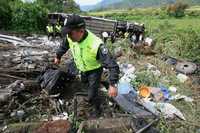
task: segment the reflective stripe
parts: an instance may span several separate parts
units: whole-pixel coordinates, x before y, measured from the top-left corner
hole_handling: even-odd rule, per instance
[[[54,32],[53,31],[53,26],[47,26],[47,31],[50,33]]]
[[[61,26],[60,25],[56,25],[56,30],[57,32],[61,32]]]

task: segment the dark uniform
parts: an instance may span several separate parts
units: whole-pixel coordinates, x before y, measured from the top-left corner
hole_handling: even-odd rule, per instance
[[[109,84],[112,85],[116,84],[118,82],[119,76],[119,67],[115,60],[111,55],[105,44],[101,44],[98,49],[96,59],[101,62],[102,65],[103,66],[97,69],[85,72],[81,72],[81,80],[82,82],[87,84],[88,86],[88,96],[89,102],[93,105],[95,105],[96,109],[99,109],[100,101],[98,95],[98,90],[100,87],[101,79],[101,75],[103,71],[103,68],[109,69]],[[62,59],[60,58],[67,52],[70,47],[67,39],[64,39],[62,44],[60,46],[56,53],[58,59]],[[81,41],[80,42],[87,38],[88,34],[88,32],[86,31]]]

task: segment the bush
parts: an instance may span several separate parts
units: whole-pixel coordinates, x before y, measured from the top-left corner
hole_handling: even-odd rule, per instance
[[[187,10],[186,15],[194,17],[199,17],[200,15],[200,11],[198,10],[194,10],[196,11],[188,11]]]
[[[8,29],[8,27],[9,27],[12,14],[11,7],[9,5],[7,0],[0,0],[0,29],[4,28],[2,29]]]
[[[12,15],[11,24],[10,30],[12,30],[20,32],[29,32],[27,33],[34,32],[38,32],[45,31],[48,20],[47,16],[48,12],[72,12],[72,11],[76,12],[80,11],[80,9],[78,5],[72,0],[67,0],[66,2],[68,3],[63,3],[63,0],[50,0],[52,1],[46,0],[36,0],[32,3],[26,2],[25,3],[20,0],[9,0],[12,11]]]
[[[71,12],[75,13],[80,12],[80,8],[79,5],[76,4],[74,0],[37,0],[37,3],[41,5],[44,8],[48,9],[50,13],[51,12],[58,12],[73,13]]]
[[[41,31],[45,31],[45,29],[47,21],[47,11],[46,9],[41,7],[39,4],[35,3],[25,3],[21,2],[17,1],[19,2],[15,2],[14,6],[12,6],[13,13],[12,18],[12,30],[23,32],[28,32]]]
[[[176,17],[176,18],[185,16],[185,9],[188,8],[188,4],[186,4],[181,2],[177,2],[174,4],[172,4],[167,7],[167,11],[168,15]]]
[[[199,49],[200,36],[199,32],[196,31],[192,29],[189,28],[187,29],[182,30],[184,29],[175,30],[177,29],[169,30],[165,30],[165,32],[160,33],[156,35],[156,40],[158,45],[156,47],[160,52],[160,53],[168,55],[179,58],[188,59],[192,61],[199,62],[200,64],[200,47]]]

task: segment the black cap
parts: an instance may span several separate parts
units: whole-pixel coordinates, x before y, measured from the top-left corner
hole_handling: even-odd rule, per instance
[[[71,31],[71,30],[75,29],[84,28],[85,26],[85,22],[83,18],[78,15],[74,14],[70,15],[68,15],[67,20],[66,18],[64,26],[62,30],[62,34],[65,35]]]

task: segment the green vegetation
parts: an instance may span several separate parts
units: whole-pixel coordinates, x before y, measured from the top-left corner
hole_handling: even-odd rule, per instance
[[[46,24],[47,20],[47,10],[40,5],[36,3],[24,3],[20,1],[18,2],[11,2],[12,14],[11,24],[9,28],[12,30],[22,32],[27,32],[29,33],[35,31],[45,31]]]
[[[177,17],[181,17],[185,16],[185,9],[189,7],[189,5],[185,3],[181,2],[176,2],[175,4],[171,4],[167,6],[167,11],[168,15],[173,16],[179,18]]]
[[[42,6],[42,7],[47,9],[51,12],[66,12],[64,13],[71,12],[69,13],[76,12],[80,12],[80,8],[79,5],[76,4],[74,0],[37,0],[37,3]]]
[[[187,4],[188,5],[193,5],[200,4],[200,1],[198,0],[103,0],[103,1],[96,5],[95,6],[93,9],[94,10],[101,10],[120,9],[134,8],[141,7],[158,7],[168,5],[168,4],[172,4],[176,2],[182,2]]]
[[[11,11],[12,12],[7,0],[1,0],[0,3],[0,29],[3,28],[3,29],[7,29],[9,24],[10,24],[11,15]]]
[[[110,18],[120,20],[126,20],[130,22],[135,22],[144,23],[146,28],[146,36],[152,37],[156,42],[156,45],[155,50],[160,54],[164,54],[172,56],[181,59],[192,60],[190,61],[200,62],[200,48],[199,50],[200,43],[199,45],[200,39],[200,16],[196,16],[193,14],[198,14],[193,12],[197,11],[197,13],[200,8],[200,7],[194,6],[196,7],[191,7],[185,11],[185,17],[180,18],[176,18],[168,15],[166,10],[162,8],[141,8],[125,10],[116,10],[97,12],[92,12],[87,15],[106,17],[104,18]]]
[[[190,81],[188,81],[185,83],[181,83],[176,77],[176,73],[177,72],[173,71],[173,66],[166,63],[165,61],[161,60],[160,54],[158,54],[154,56],[150,56],[140,55],[136,53],[131,49],[127,46],[129,45],[127,40],[121,40],[112,45],[111,49],[116,49],[114,48],[121,47],[123,50],[123,56],[118,58],[118,61],[122,63],[129,63],[133,64],[136,68],[136,73],[135,71],[136,78],[132,80],[132,84],[137,90],[140,85],[144,85],[152,87],[157,87],[155,86],[163,85],[167,87],[173,86],[177,88],[177,90],[176,94],[180,93],[181,95],[185,95],[195,99],[193,103],[187,102],[183,100],[171,101],[171,102],[175,107],[181,111],[186,119],[186,121],[181,120],[177,119],[173,120],[166,120],[165,118],[161,118],[157,126],[161,133],[194,133],[199,129],[200,117],[199,112],[200,114],[200,104],[199,99],[198,99],[194,97],[199,97],[199,91],[194,87]],[[157,67],[157,68],[161,73],[161,75],[155,75],[145,67],[148,65],[146,64],[149,63]],[[159,43],[156,44],[159,45]],[[173,49],[173,47],[170,48]]]
[[[48,20],[47,19],[47,14],[50,12],[71,12],[69,13],[76,12],[80,12],[80,9],[78,5],[72,0],[68,0],[63,3],[65,1],[61,0],[50,0],[52,1],[46,0],[37,0],[32,3],[25,2],[25,3],[20,0],[1,0],[0,3],[0,29],[8,30],[26,33],[40,32],[44,32]]]
[[[109,45],[110,49],[112,50],[118,47],[122,47],[123,53],[127,56],[117,59],[121,62],[129,63],[133,64],[136,68],[136,79],[133,80],[132,83],[136,88],[142,84],[149,86],[157,86],[160,84],[167,86],[165,87],[175,86],[179,93],[193,98],[197,97],[199,92],[190,82],[182,83],[177,80],[175,71],[172,71],[173,67],[162,60],[161,59],[161,55],[168,55],[180,59],[188,60],[200,63],[200,21],[199,6],[194,6],[196,7],[191,7],[185,10],[185,16],[178,18],[172,16],[167,13],[166,7],[158,8],[142,8],[104,11],[98,12],[90,12],[89,15],[98,16],[102,16],[106,18],[110,18],[120,20],[126,20],[130,22],[135,22],[144,23],[146,28],[146,35],[152,38],[157,42],[154,49],[158,54],[154,56],[149,57],[135,53],[132,49],[128,48],[129,44],[127,40],[121,40],[117,42],[113,45]],[[176,107],[183,113],[186,118],[186,121],[176,120],[170,121],[163,118],[159,121],[158,127],[161,133],[182,133],[192,133],[196,132],[199,128],[200,118],[199,111],[200,113],[199,99],[197,99],[192,103],[181,101],[173,101],[172,104]],[[161,72],[161,76],[156,76],[145,68],[145,63],[150,63],[157,67],[160,72]]]

